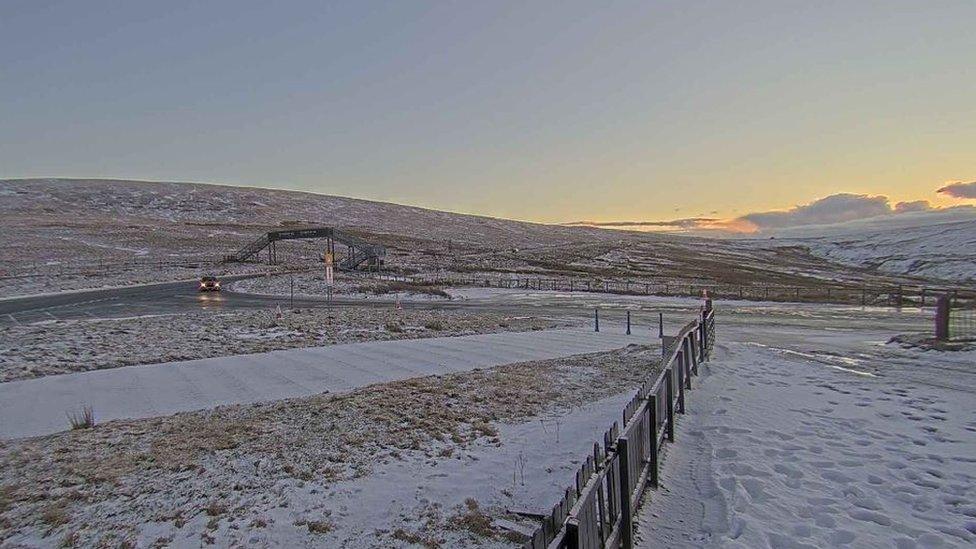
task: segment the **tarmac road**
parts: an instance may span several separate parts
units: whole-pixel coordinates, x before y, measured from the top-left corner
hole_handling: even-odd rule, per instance
[[[272,308],[277,305],[310,308],[328,307],[329,303],[323,298],[297,298],[292,302],[289,298],[238,293],[227,290],[217,293],[199,293],[196,281],[177,282],[41,295],[0,300],[0,325],[35,322],[49,320],[63,320],[93,318],[116,318],[146,315],[173,314],[218,308],[225,309]],[[332,306],[360,305],[389,306],[389,302],[382,301],[334,299]],[[224,284],[254,276],[243,275],[223,278]]]
[[[0,326],[58,320],[97,319],[186,313],[211,309],[271,309],[277,306],[299,308],[319,308],[351,306],[393,307],[393,300],[388,298],[360,299],[334,298],[331,303],[324,297],[296,297],[293,301],[287,296],[275,296],[241,293],[225,289],[221,292],[200,293],[196,281],[177,282],[40,295],[0,300]],[[594,307],[624,308],[610,295],[591,294],[570,300],[557,298],[520,300],[500,299],[479,299],[415,301],[403,300],[401,304],[404,308],[435,309],[476,309],[506,314],[532,314],[591,320]],[[607,311],[605,321],[625,326],[624,312],[613,315]],[[256,276],[254,274],[222,278],[225,288],[232,282]],[[656,313],[644,315],[641,321],[646,324],[657,321]],[[677,308],[690,311],[697,307],[696,300],[685,300],[689,304]],[[547,293],[533,292],[535,298]],[[633,321],[637,323],[637,310]],[[557,296],[567,294],[551,293]]]

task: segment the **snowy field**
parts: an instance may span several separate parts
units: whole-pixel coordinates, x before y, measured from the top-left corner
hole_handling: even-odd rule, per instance
[[[515,317],[478,311],[399,310],[362,307],[338,307],[331,311],[320,309],[284,309],[279,318],[275,310],[247,309],[226,312],[216,309],[190,313],[140,316],[114,319],[54,320],[0,326],[0,383],[67,373],[150,364],[357,342],[424,338],[535,330],[567,325],[554,320],[523,316]]]
[[[918,216],[905,215],[896,219],[902,225],[894,225],[889,219],[887,226],[882,227],[870,220],[830,227],[788,230],[777,240],[756,242],[761,246],[804,246],[814,255],[843,264],[870,268],[882,272],[920,276],[958,282],[976,280],[976,216],[969,208],[952,215],[942,214],[926,221],[925,225],[912,225],[913,221],[919,224]]]
[[[519,364],[374,385],[351,392],[100,425],[94,429],[0,443],[0,544],[49,547],[68,542],[196,547],[202,545],[373,547],[517,547],[534,522],[510,511],[547,512],[644,376],[651,375],[658,350],[633,347],[619,352]],[[639,522],[638,539],[643,547],[966,547],[976,541],[976,478],[975,351],[935,352],[886,343],[892,336],[929,329],[931,311],[727,301],[717,303],[717,350],[689,397],[689,414],[678,419],[677,444],[668,447],[663,466],[663,489],[651,493]],[[664,313],[666,332],[673,332],[700,304],[692,299],[480,289],[451,291],[456,302],[493,308],[515,307],[541,317],[560,316],[571,303],[583,322],[600,306],[603,330],[620,332],[625,308],[634,312],[635,334],[656,335],[656,314]]]
[[[642,547],[762,547],[785,548],[834,547],[973,547],[976,539],[976,352],[929,352],[885,343],[890,336],[883,318],[864,318],[814,329],[789,325],[753,327],[719,322],[718,350],[689,397],[689,414],[678,422],[677,444],[669,447],[664,463],[662,489],[653,494],[638,527]]]

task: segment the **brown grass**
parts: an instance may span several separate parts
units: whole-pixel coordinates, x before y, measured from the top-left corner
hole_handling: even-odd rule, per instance
[[[95,424],[93,410],[91,406],[85,405],[81,411],[77,412],[66,412],[71,430],[88,429],[93,428]]]

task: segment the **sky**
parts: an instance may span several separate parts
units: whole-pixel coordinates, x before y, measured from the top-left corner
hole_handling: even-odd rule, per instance
[[[647,222],[696,218],[741,223],[769,211],[840,206],[847,216],[862,214],[850,202],[873,209],[881,196],[892,213],[900,202],[942,207],[974,203],[976,174],[976,1],[699,1],[419,2],[225,1],[189,2],[4,0],[0,5],[0,177],[87,177],[208,182],[301,190],[543,222]],[[962,184],[960,192],[936,190]]]

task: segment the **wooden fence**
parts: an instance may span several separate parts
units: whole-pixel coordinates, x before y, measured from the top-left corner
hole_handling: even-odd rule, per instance
[[[708,310],[683,327],[676,336],[663,339],[665,347],[660,374],[644,382],[622,413],[622,427],[616,421],[604,435],[603,441],[594,443],[592,455],[588,456],[576,474],[574,485],[566,489],[564,495],[525,545],[524,549],[577,549],[633,547],[632,537],[634,516],[647,486],[657,486],[660,449],[665,443],[674,441],[675,414],[685,412],[685,392],[690,390],[692,377],[698,375],[699,364],[709,359],[715,338],[714,311]]]

